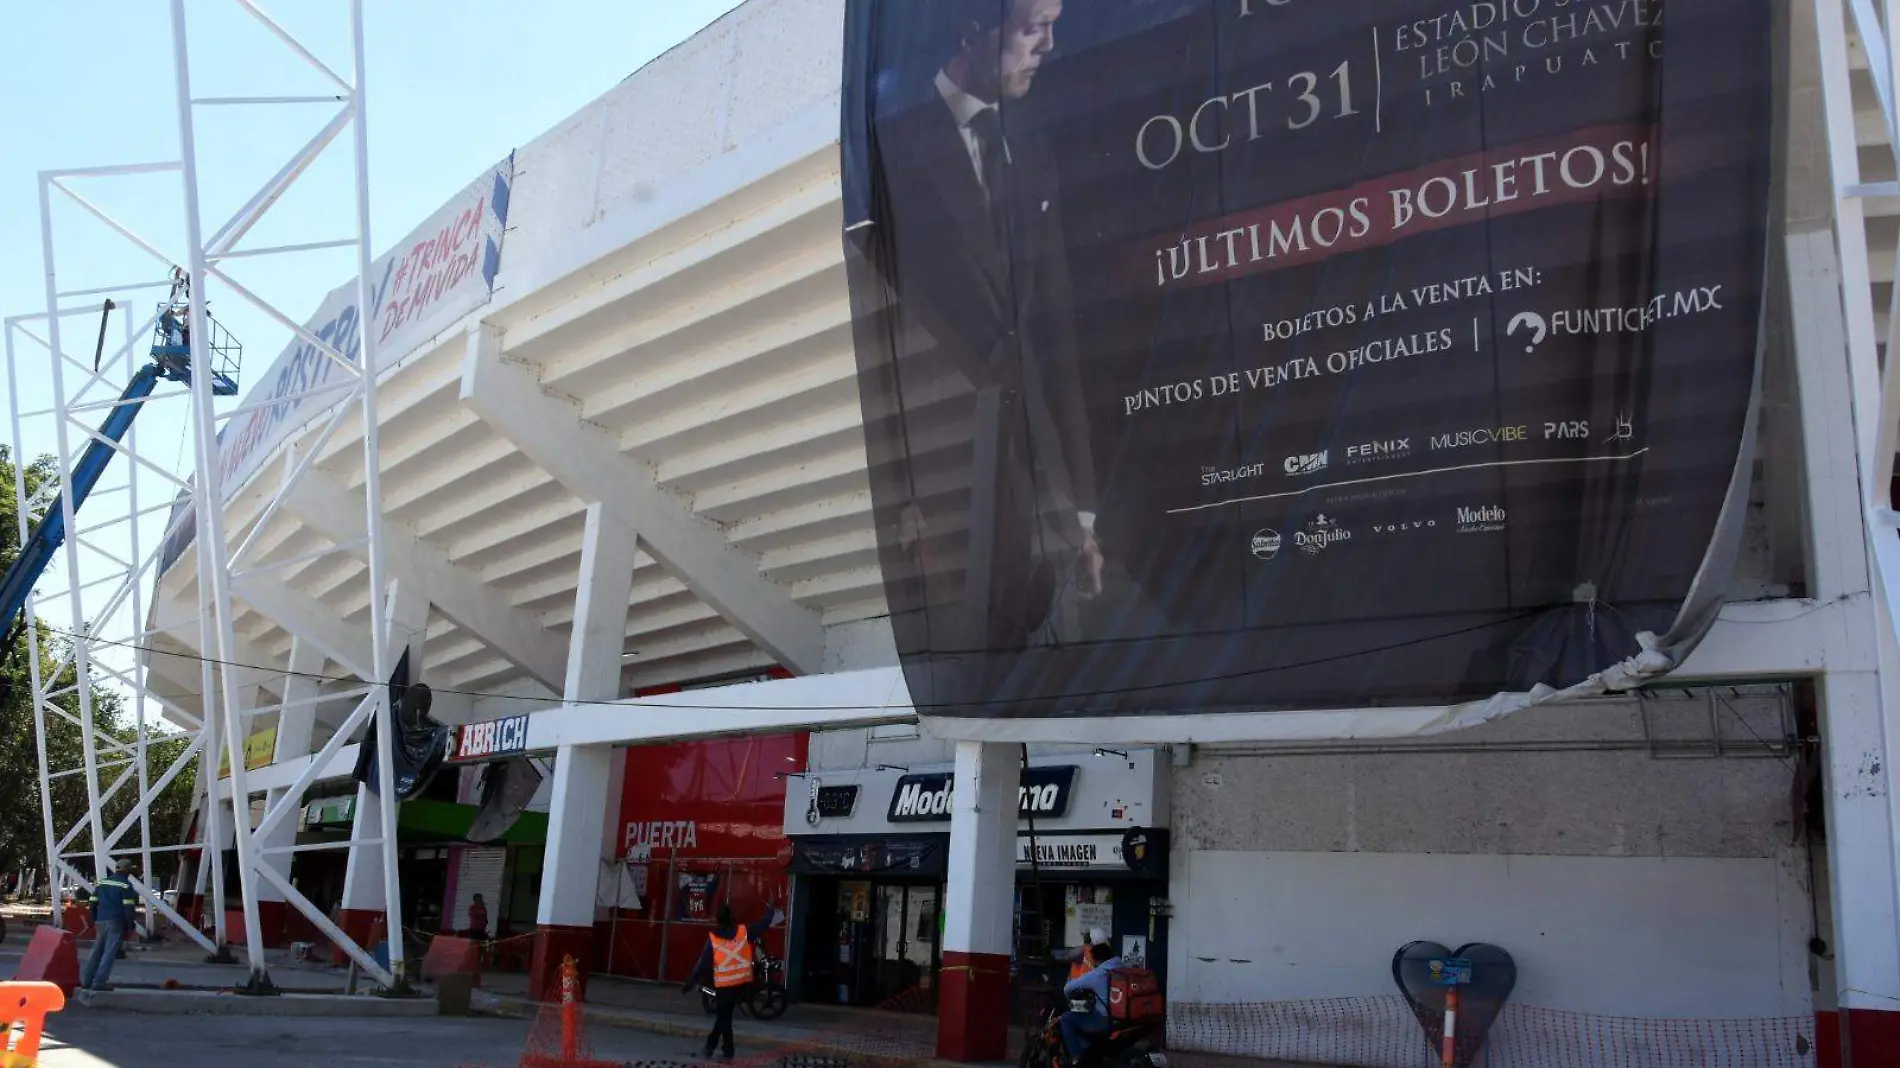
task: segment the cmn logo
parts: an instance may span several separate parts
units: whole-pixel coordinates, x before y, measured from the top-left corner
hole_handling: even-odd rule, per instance
[[[1328,468],[1328,451],[1322,451],[1317,453],[1288,456],[1283,463],[1283,468],[1288,475],[1304,475],[1315,474]]]

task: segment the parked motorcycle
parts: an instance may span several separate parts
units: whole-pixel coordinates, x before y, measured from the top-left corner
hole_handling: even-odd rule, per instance
[[[1080,1058],[1071,1062],[1063,1041],[1060,1025],[1061,1018],[1067,1011],[1092,1012],[1096,1000],[1093,993],[1085,992],[1082,996],[1072,999],[1057,998],[1048,1011],[1043,1028],[1027,1038],[1017,1068],[1169,1068],[1168,1056],[1162,1049],[1164,1030],[1161,1020],[1116,1020],[1107,1032],[1097,1035]]]
[[[755,978],[744,1001],[740,1002],[740,1009],[748,1016],[759,1021],[770,1021],[782,1016],[789,1008],[789,998],[784,975],[785,966],[783,961],[761,951],[755,967]],[[702,1009],[709,1014],[715,1012],[715,989],[710,986],[701,986]]]

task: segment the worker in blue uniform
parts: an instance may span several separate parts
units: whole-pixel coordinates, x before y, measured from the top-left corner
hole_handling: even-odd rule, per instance
[[[93,945],[81,977],[81,989],[89,993],[110,989],[108,981],[126,932],[135,923],[137,894],[128,878],[122,873],[124,866],[121,861],[107,860],[105,873],[96,884],[92,900],[92,915],[95,933]]]

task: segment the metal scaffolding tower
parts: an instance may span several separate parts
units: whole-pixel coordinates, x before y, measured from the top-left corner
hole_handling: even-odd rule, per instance
[[[378,753],[395,749],[388,679],[392,668],[380,502],[375,335],[356,330],[356,347],[312,335],[295,317],[240,282],[238,260],[354,248],[357,308],[372,308],[362,0],[347,2],[348,64],[343,74],[252,0],[229,0],[327,83],[323,94],[200,98],[192,93],[192,47],[184,0],[169,0],[179,156],[177,160],[44,171],[39,180],[46,311],[5,320],[21,544],[26,544],[33,515],[58,513],[66,535],[54,577],[65,589],[27,602],[26,633],[38,741],[48,869],[56,903],[62,882],[86,885],[114,857],[137,854],[148,874],[153,853],[202,849],[197,878],[210,886],[212,936],[206,936],[141,879],[137,889],[153,911],[220,956],[230,942],[219,857],[227,832],[235,849],[249,977],[242,989],[257,994],[273,990],[258,933],[260,888],[269,886],[379,982],[398,989],[403,968],[395,803],[377,804],[380,827],[334,846],[380,853],[387,967],[292,886],[279,857],[303,847],[267,845],[297,814],[320,767],[371,721]],[[353,411],[360,415],[367,545],[333,546],[303,560],[349,549],[365,559],[371,656],[349,688],[265,704],[255,679],[294,673],[288,657],[271,658],[238,641],[234,598],[298,636],[298,619],[279,618],[266,598],[245,595],[245,579],[284,565],[258,562],[257,536]],[[189,333],[175,349],[180,377],[189,348],[188,385],[142,398],[145,409],[177,411],[190,434],[191,460],[185,466],[130,429],[114,441],[95,428],[124,402],[114,397],[163,335],[164,304],[140,327],[127,317],[124,346],[110,360],[77,359],[66,346],[73,317],[99,317],[101,296],[132,309],[138,293],[173,281],[62,289],[62,241],[54,204],[82,209],[185,284]],[[227,482],[220,464],[219,426],[258,405],[218,405],[219,327],[206,310],[213,298],[251,305],[346,371],[346,384],[271,396],[270,383],[256,383],[266,406],[316,401],[328,413],[313,441],[292,459],[250,477],[273,482],[258,517],[227,529],[227,504],[240,486]],[[304,122],[311,106],[335,108],[321,128],[230,216],[208,231],[199,179],[222,164],[197,136],[201,108],[238,107],[276,125]],[[246,782],[246,738],[255,719],[350,696],[357,699],[301,778],[254,808]],[[331,226],[310,240],[246,248],[241,243],[316,161],[347,133],[354,180],[353,205],[340,220],[299,216],[299,225]],[[182,194],[184,238],[170,247],[106,212],[88,186],[94,183],[153,183],[175,179]],[[202,834],[197,841],[154,846],[149,805],[196,759]],[[194,649],[202,715],[155,691],[149,672],[153,638],[169,633]],[[198,618],[166,624],[149,618],[147,593],[167,568],[196,560]],[[95,730],[93,683],[104,679],[130,694],[137,736],[127,742]],[[156,778],[147,774],[148,712],[162,707],[168,719],[191,728],[189,746]],[[89,810],[67,829],[54,825],[51,783],[71,774],[84,776]],[[74,473],[83,448],[99,441],[111,449],[113,471],[88,498],[74,491]],[[50,421],[59,499],[30,493],[24,468],[47,439],[38,421]],[[54,767],[49,759],[47,724],[67,720],[81,731],[84,760],[76,767]],[[24,403],[20,370],[44,350],[50,364],[45,403]],[[138,800],[117,826],[106,828],[101,806],[134,782]],[[169,509],[172,517],[156,545],[140,542],[140,519]],[[377,760],[377,796],[395,798],[393,761]],[[167,552],[188,538],[195,542],[194,558],[167,559]],[[138,845],[121,845],[136,823]]]

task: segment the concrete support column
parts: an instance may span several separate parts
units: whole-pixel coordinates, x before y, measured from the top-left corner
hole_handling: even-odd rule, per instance
[[[529,997],[548,1001],[559,996],[559,971],[563,957],[572,955],[581,966],[583,994],[595,931],[595,912],[602,851],[609,841],[607,809],[618,804],[614,768],[620,754],[609,746],[561,746],[555,760],[547,846],[529,977]],[[563,696],[570,703],[618,699],[620,693],[621,666],[636,547],[635,532],[613,519],[598,502],[588,506]]]
[[[360,945],[370,945],[377,940],[377,930],[386,906],[383,872],[383,846],[379,844],[353,844],[350,849],[338,922],[340,928]],[[424,682],[424,641],[429,605],[414,583],[390,582],[385,601],[391,647],[390,664],[398,663],[406,649],[409,658],[409,682]],[[367,785],[358,784],[351,833],[352,843],[377,842],[381,836],[381,799]],[[373,722],[364,729],[364,740],[374,736]]]
[[[966,741],[957,743],[943,947],[937,1056],[956,1061],[995,1061],[1005,1059],[1010,1017],[1010,971],[1020,751],[1015,745]]]
[[[1900,650],[1896,649],[1893,617],[1883,602],[1873,567],[1859,481],[1865,453],[1858,441],[1857,395],[1875,387],[1855,379],[1841,299],[1841,275],[1832,228],[1799,212],[1805,200],[1791,198],[1787,260],[1810,523],[1809,596],[1823,602],[1843,602],[1843,610],[1829,618],[1827,666],[1818,683],[1832,931],[1817,932],[1831,947],[1839,1006],[1817,1005],[1818,1063],[1824,1068],[1900,1064],[1900,903],[1891,776],[1900,706]]]
[[[288,668],[279,688],[284,706],[314,698],[320,690],[315,677],[323,668],[322,652],[305,639],[293,639]],[[281,762],[307,756],[312,750],[316,705],[309,704],[279,710],[273,760]],[[289,943],[285,929],[290,910],[282,892],[272,882],[259,878],[257,889],[259,916],[264,947],[277,949]],[[274,853],[269,851],[294,846],[299,822],[289,817],[279,822],[267,839],[258,839],[259,862],[288,878],[294,854]],[[282,801],[284,790],[278,789],[267,792],[268,807],[274,807]]]
[[[1887,773],[1879,755],[1884,747],[1878,729],[1882,704],[1880,680],[1873,673],[1828,671],[1820,683],[1829,882],[1833,931],[1823,933],[1833,954],[1838,1004],[1833,1014],[1822,1009],[1817,1022],[1821,1028],[1838,1027],[1843,1066],[1900,1064],[1900,966],[1894,947],[1900,946],[1900,924],[1896,924],[1893,831]]]

